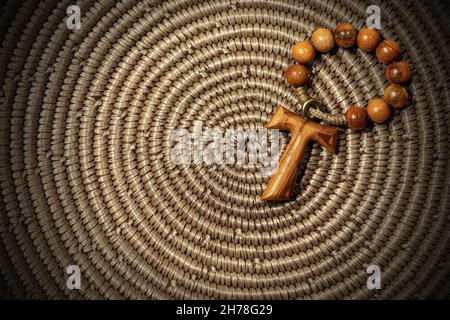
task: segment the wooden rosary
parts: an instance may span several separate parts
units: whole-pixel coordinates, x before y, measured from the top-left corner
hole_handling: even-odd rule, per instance
[[[367,124],[369,119],[375,123],[382,123],[390,117],[390,106],[394,108],[402,108],[409,99],[409,94],[406,88],[399,86],[408,82],[410,77],[410,67],[403,61],[395,61],[400,55],[400,47],[394,40],[388,39],[381,42],[381,35],[374,29],[364,28],[357,34],[356,28],[348,23],[340,23],[333,32],[325,28],[318,28],[312,33],[311,41],[302,41],[295,44],[291,51],[292,58],[299,63],[289,66],[285,73],[285,78],[289,84],[297,88],[306,85],[308,78],[308,69],[304,66],[312,63],[316,56],[316,52],[327,53],[333,49],[336,43],[339,47],[346,48],[352,47],[356,41],[358,47],[365,52],[371,52],[375,50],[377,59],[388,66],[385,73],[391,84],[385,89],[383,99],[373,99],[367,106],[367,112],[363,107],[353,106],[349,107],[343,115],[333,115],[320,110],[319,103],[312,99],[308,99],[301,104],[301,117],[280,105],[266,125],[266,128],[291,131],[291,139],[280,159],[277,169],[261,195],[261,199],[266,201],[275,200],[289,200],[292,196],[299,168],[308,143],[312,141],[318,142],[330,152],[335,153],[338,132],[337,128],[325,126],[309,120],[314,118],[335,126],[347,126],[353,130],[362,130]]]

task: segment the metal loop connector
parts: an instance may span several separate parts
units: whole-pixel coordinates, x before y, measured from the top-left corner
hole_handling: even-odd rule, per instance
[[[319,110],[320,105],[319,102],[314,99],[311,98],[307,100],[301,105],[300,111],[303,117],[308,120],[310,120],[314,117],[311,114],[311,108]]]
[[[303,117],[307,120],[318,119],[328,124],[336,126],[347,126],[347,120],[344,114],[331,114],[323,110],[321,104],[316,100],[307,96],[306,93],[298,89],[294,91],[300,106],[300,110],[299,111]]]

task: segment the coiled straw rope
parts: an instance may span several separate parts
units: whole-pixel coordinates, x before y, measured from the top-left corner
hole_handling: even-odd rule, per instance
[[[413,67],[412,102],[387,123],[356,132],[348,130],[340,134],[337,155],[331,155],[318,145],[312,145],[302,165],[295,200],[279,203],[263,203],[258,197],[268,179],[256,165],[175,165],[169,161],[171,132],[177,127],[192,131],[194,120],[202,121],[207,127],[260,129],[278,104],[298,112],[297,98],[283,79],[291,44],[306,37],[318,26],[333,28],[338,22],[349,21],[359,28],[365,23],[367,2],[351,0],[260,1],[240,0],[185,1],[89,0],[79,1],[82,17],[80,30],[69,30],[65,24],[66,10],[72,1],[9,1],[2,12],[2,43],[0,77],[1,120],[0,287],[6,296],[36,298],[230,298],[234,299],[341,298],[440,298],[449,296],[449,66],[448,10],[441,1],[392,1],[379,3],[382,11],[382,36],[396,39],[407,54],[406,61]],[[313,79],[306,94],[319,100],[329,113],[340,114],[347,105],[360,104],[382,94],[385,84],[384,70],[372,54],[340,49],[332,54],[322,55],[312,71]],[[382,289],[367,289],[367,266],[378,265],[382,273]],[[66,285],[68,265],[80,266],[81,290],[69,290]]]

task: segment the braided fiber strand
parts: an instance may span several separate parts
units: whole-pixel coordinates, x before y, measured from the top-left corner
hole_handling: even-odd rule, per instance
[[[332,114],[321,110],[320,102],[310,98],[306,95],[305,90],[301,88],[294,89],[294,95],[298,98],[298,103],[300,106],[300,113],[304,118],[324,121],[327,125],[338,126],[347,126],[347,120],[344,114]]]
[[[209,1],[85,0],[78,2],[82,13],[81,30],[69,30],[66,25],[67,8],[74,1],[9,0],[2,11],[2,42],[0,76],[0,145],[1,149],[0,282],[1,295],[20,298],[66,298],[239,299],[446,298],[450,293],[449,111],[449,11],[442,1],[381,1],[383,37],[397,40],[413,73],[410,88],[413,100],[386,124],[372,126],[359,133],[348,130],[339,134],[337,155],[333,155],[317,144],[312,144],[303,161],[293,201],[265,204],[258,198],[269,178],[260,173],[258,165],[174,165],[170,160],[170,133],[180,127],[192,132],[197,119],[212,128],[261,129],[279,104],[298,112],[298,100],[282,77],[290,61],[290,45],[309,36],[318,25],[330,28],[345,20],[360,28],[365,24],[367,1],[213,0]],[[331,54],[320,55],[312,68],[311,82],[304,95],[318,99],[330,114],[342,114],[349,105],[362,105],[382,94],[386,83],[383,67],[373,55],[356,50],[337,49]],[[382,290],[367,289],[367,266],[378,265],[382,272]],[[68,290],[66,268],[70,265],[79,266],[82,277],[81,290]],[[282,147],[288,142],[288,136],[282,136]]]
[[[319,119],[323,121],[328,124],[335,126],[344,126],[348,123],[347,122],[345,115],[335,115],[320,111],[319,109],[311,109],[310,111],[313,118]]]

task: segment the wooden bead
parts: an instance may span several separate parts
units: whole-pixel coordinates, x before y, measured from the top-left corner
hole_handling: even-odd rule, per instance
[[[348,23],[340,23],[336,28],[334,32],[334,36],[336,44],[341,47],[346,48],[352,47],[355,42],[356,38],[356,28],[352,25]]]
[[[285,77],[287,81],[290,85],[295,86],[295,87],[305,85],[308,79],[308,72],[307,68],[302,65],[296,64],[295,64],[288,67],[285,73]]]
[[[377,123],[381,123],[385,121],[389,118],[391,113],[390,110],[389,106],[386,102],[381,99],[374,99],[368,104],[367,111],[368,115],[373,122]]]
[[[368,119],[367,112],[363,108],[355,106],[351,106],[346,110],[345,115],[347,120],[347,124],[350,129],[355,130],[359,130],[363,129],[366,125],[368,121]]]
[[[312,34],[311,39],[312,43],[316,50],[322,53],[326,53],[332,50],[334,46],[334,42],[335,43],[333,34],[329,29],[323,28],[317,28]]]
[[[395,84],[391,84],[385,89],[384,94],[384,101],[388,104],[395,108],[399,108],[403,107],[406,103],[408,101],[409,97],[408,91],[404,88],[400,86]]]
[[[390,81],[395,84],[400,84],[405,83],[409,80],[410,76],[410,69],[407,63],[403,62],[404,61],[400,61],[398,62],[394,62],[388,65],[388,66],[385,73],[389,81]]]
[[[381,39],[380,34],[374,29],[364,28],[363,27],[358,34],[357,39],[357,44],[360,49],[366,52],[372,52],[378,45]]]
[[[314,48],[309,42],[305,41],[302,41],[297,43],[292,47],[291,54],[293,59],[302,64],[310,64],[314,59],[316,55],[316,52]]]
[[[383,64],[388,64],[395,60],[400,54],[401,53],[399,45],[393,40],[391,39],[387,39],[380,43],[376,50],[376,56],[380,62],[385,63]]]

